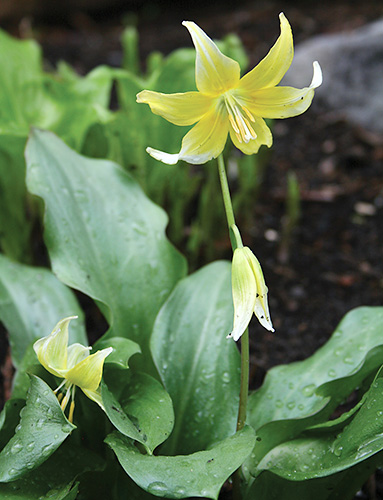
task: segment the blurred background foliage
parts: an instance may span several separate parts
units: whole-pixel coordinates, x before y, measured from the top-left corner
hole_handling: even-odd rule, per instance
[[[39,45],[33,40],[18,40],[2,31],[0,35],[0,61],[2,69],[0,78],[0,188],[2,195],[0,202],[0,245],[5,254],[19,261],[30,263],[39,258],[38,253],[41,249],[31,236],[38,223],[40,209],[26,191],[24,182],[25,172],[23,153],[30,126],[53,131],[75,150],[90,157],[111,159],[121,165],[135,177],[152,200],[165,208],[170,218],[168,236],[190,258],[192,269],[202,263],[224,255],[229,243],[226,237],[225,221],[215,160],[200,167],[182,163],[172,166],[162,164],[150,157],[145,150],[147,146],[170,152],[177,152],[188,128],[175,126],[151,112],[149,106],[136,104],[136,94],[144,89],[170,93],[195,90],[195,52],[192,47],[176,49],[166,56],[155,50],[149,54],[144,65],[140,64],[138,30],[129,25],[121,34],[122,64],[120,68],[103,65],[97,67],[84,76],[79,76],[69,64],[60,62],[55,70],[46,71],[44,67],[44,55]],[[226,150],[230,176],[236,188],[233,201],[238,213],[242,213],[244,221],[249,218],[261,182],[265,153],[251,157],[242,157],[228,142]],[[243,72],[248,67],[248,58],[237,35],[229,34],[218,45],[226,55],[238,61]]]

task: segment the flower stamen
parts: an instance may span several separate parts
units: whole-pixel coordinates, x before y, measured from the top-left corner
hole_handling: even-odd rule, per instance
[[[256,121],[250,111],[239,102],[234,96],[227,92],[224,95],[224,100],[228,114],[229,120],[238,140],[240,143],[244,142],[246,143],[257,138],[257,134],[256,133],[250,124],[249,119],[252,123]]]

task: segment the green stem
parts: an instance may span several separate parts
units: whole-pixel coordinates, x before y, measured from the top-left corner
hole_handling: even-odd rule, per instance
[[[237,248],[243,247],[243,245],[239,231],[235,223],[235,218],[228,183],[226,171],[224,163],[223,155],[222,154],[218,156],[218,168],[220,181],[223,200],[224,204],[230,239],[233,251]]]
[[[246,421],[246,416],[249,381],[249,343],[248,328],[241,337],[241,380],[240,387],[239,406],[237,422],[237,431],[241,430],[244,426]],[[235,223],[234,211],[233,210],[223,156],[219,154],[218,159],[218,167],[222,193],[225,210],[229,231],[230,238],[233,251],[243,246],[239,230]],[[240,468],[233,474],[233,495],[235,500],[240,500],[241,496],[241,490],[240,485],[241,481]]]
[[[246,329],[241,338],[241,372],[240,395],[239,406],[237,424],[237,431],[241,430],[244,426],[246,421],[246,415],[248,394],[249,380],[249,338],[248,329]]]
[[[235,225],[235,219],[231,199],[225,167],[224,162],[223,156],[222,154],[217,157],[218,163],[218,167],[220,180],[223,199],[224,204],[225,208],[226,216],[229,229],[230,227]]]

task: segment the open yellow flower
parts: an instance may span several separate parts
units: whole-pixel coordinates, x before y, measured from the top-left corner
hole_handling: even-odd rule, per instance
[[[91,355],[89,353],[92,347],[86,347],[78,343],[73,344],[68,347],[68,326],[71,320],[77,318],[77,316],[72,316],[59,321],[49,336],[40,339],[35,342],[33,346],[39,361],[46,370],[57,377],[65,379],[55,391],[55,393],[61,390],[65,394],[61,403],[61,407],[64,412],[70,397],[72,400],[69,415],[69,419],[71,422],[73,417],[74,403],[73,399],[76,386],[80,387],[83,392],[91,399],[97,403],[104,409],[102,402],[100,390],[100,385],[105,358],[113,351],[112,347],[101,350]]]
[[[272,146],[272,135],[263,118],[286,118],[302,114],[310,105],[316,88],[322,83],[322,75],[319,63],[313,62],[314,72],[311,84],[303,89],[297,89],[290,87],[277,86],[291,64],[293,57],[293,42],[291,28],[285,16],[281,12],[280,17],[281,34],[265,58],[252,70],[240,79],[240,64],[221,53],[213,41],[193,22],[186,21],[182,23],[189,31],[196,49],[196,85],[198,90],[184,93],[166,94],[145,90],[137,94],[137,102],[149,104],[152,112],[163,117],[175,125],[184,126],[196,124],[183,138],[181,150],[176,154],[170,154],[148,147],[147,152],[156,159],[168,164],[174,164],[181,160],[194,164],[202,164],[219,155],[223,150],[229,133],[234,145],[244,153],[249,155],[257,152],[261,145]]]
[[[266,285],[261,267],[259,261],[248,247],[241,247],[234,251],[232,266],[232,289],[234,308],[234,320],[233,331],[227,336],[232,338],[236,341],[240,338],[247,328],[253,314],[254,313],[263,327],[270,331],[274,331],[270,317],[267,298],[268,289]]]

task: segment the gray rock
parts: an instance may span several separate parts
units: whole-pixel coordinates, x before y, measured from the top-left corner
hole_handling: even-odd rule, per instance
[[[316,60],[320,63],[323,73],[323,85],[317,89],[313,105],[320,110],[331,112],[337,117],[345,119],[376,133],[383,133],[383,19],[351,32],[331,35],[321,35],[311,39],[297,46],[293,63],[282,81],[282,85],[291,85],[295,87],[307,86],[311,80],[312,72],[312,62]]]

